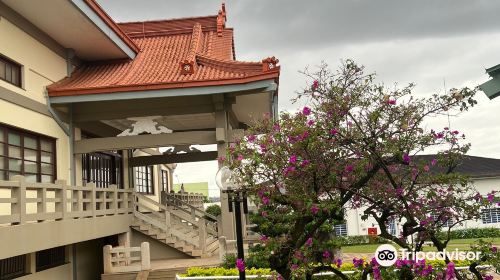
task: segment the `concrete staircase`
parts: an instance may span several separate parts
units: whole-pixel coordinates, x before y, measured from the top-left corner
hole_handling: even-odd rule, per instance
[[[186,205],[167,206],[160,204],[141,194],[135,194],[134,213],[134,220],[131,227],[135,230],[159,241],[164,244],[195,258],[209,257],[218,254],[219,244],[217,236],[217,224],[206,217],[211,217],[202,210]]]

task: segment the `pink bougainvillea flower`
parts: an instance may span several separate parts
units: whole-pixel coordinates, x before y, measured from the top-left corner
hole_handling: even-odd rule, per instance
[[[493,193],[490,193],[487,195],[487,199],[489,203],[493,203],[494,202],[494,198],[495,198]]]
[[[406,153],[404,153],[402,158],[404,163],[409,164],[411,160],[410,156]]]
[[[391,105],[395,105],[396,104],[396,100],[394,99],[389,99],[388,101],[387,99],[387,104]]]
[[[316,80],[314,80],[312,86],[312,90],[316,90],[318,88],[319,84],[320,83]]]
[[[323,258],[327,259],[331,257],[331,255],[330,251],[326,250],[325,250],[322,255],[323,255]]]
[[[315,215],[319,212],[320,208],[317,207],[319,206],[313,205],[310,210],[311,210],[311,213]]]
[[[265,242],[268,241],[268,237],[266,235],[262,235],[260,238],[260,242],[261,241]]]
[[[493,276],[489,275],[484,275],[483,278],[485,280],[492,280],[495,278]]]
[[[306,106],[306,107],[303,108],[302,113],[307,116],[310,115],[311,111],[311,110],[310,108]]]
[[[294,271],[298,269],[300,267],[296,264],[292,264],[290,268],[293,272]]]
[[[349,173],[353,171],[354,170],[354,166],[352,165],[348,165],[345,167],[345,171]]]
[[[239,154],[237,158],[238,161],[242,161],[243,159],[243,155]]]
[[[453,262],[449,262],[446,269],[446,276],[445,280],[448,280],[455,279],[455,266]]]
[[[314,121],[312,120],[308,120],[307,125],[309,126],[313,126],[314,125]]]
[[[256,140],[256,136],[252,134],[251,136],[250,134],[247,138],[248,142],[252,143]]]
[[[289,163],[293,163],[293,164],[297,162],[297,156],[296,155],[292,155],[289,160]]]
[[[222,156],[218,157],[218,162],[220,163],[224,163],[226,161],[226,157],[225,156]]]
[[[330,135],[334,136],[339,132],[334,128],[330,130]]]
[[[313,239],[311,237],[307,239],[305,243],[306,246],[311,247],[313,243]]]
[[[431,162],[431,165],[434,166],[437,164],[437,159],[433,159]]]
[[[459,134],[459,131],[455,130],[452,132],[452,134],[457,135]]]
[[[270,201],[268,197],[264,196],[262,198],[262,202],[264,205],[268,205]]]
[[[308,165],[309,165],[310,161],[306,159],[302,161],[301,166],[304,167]]]
[[[243,260],[238,258],[236,261],[236,265],[237,269],[241,272],[245,271],[245,264]]]
[[[430,171],[430,167],[427,165],[424,166],[424,171],[429,172]]]

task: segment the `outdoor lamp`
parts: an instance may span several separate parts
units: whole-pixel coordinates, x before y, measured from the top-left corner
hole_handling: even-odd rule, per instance
[[[223,167],[219,169],[216,175],[216,183],[219,188],[220,189],[224,192],[235,190],[237,188],[235,183],[234,183],[232,179],[233,173],[227,166],[223,166]]]
[[[234,173],[226,166],[222,166],[218,171],[216,175],[216,182],[217,186],[221,189],[222,193],[226,193],[228,196],[228,208],[229,212],[233,212],[233,203],[234,205],[234,213],[236,230],[237,258],[242,260],[244,260],[243,237],[242,226],[242,222],[241,203],[243,203],[243,210],[246,215],[248,212],[248,208],[247,203],[246,192],[235,183],[233,179]],[[239,280],[245,280],[245,270],[239,272]]]

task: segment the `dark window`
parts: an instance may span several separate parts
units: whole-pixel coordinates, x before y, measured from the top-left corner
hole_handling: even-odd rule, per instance
[[[153,172],[153,166],[142,166],[138,167],[135,167],[135,181],[136,191],[140,193],[150,194],[154,194],[154,186],[153,181],[154,183]]]
[[[20,65],[9,59],[1,55],[0,56],[0,79],[17,86],[21,88],[21,65]]]
[[[101,188],[104,187],[108,187],[113,184],[118,186],[119,188],[123,188],[122,181],[122,158],[120,154],[111,152],[101,153],[91,153],[82,155],[82,175],[84,184],[91,182],[95,183],[97,187]]]
[[[162,168],[161,172],[162,186],[162,191],[168,192],[169,186],[168,187],[169,181],[169,174],[167,170],[163,170]]]
[[[0,280],[2,280],[13,279],[22,276],[26,274],[26,255],[22,255],[18,256],[12,257],[9,258],[0,260]]]
[[[481,217],[483,224],[496,223],[500,223],[500,208],[492,208],[488,209],[482,209],[481,212]]]
[[[65,252],[65,246],[60,246],[62,247],[58,247],[45,250],[36,252],[36,270],[37,272],[65,264],[66,263]]]
[[[15,175],[24,175],[27,182],[54,182],[56,175],[55,139],[50,138],[30,133],[23,130],[8,127],[0,125],[0,180],[6,180]]]
[[[450,227],[454,225],[455,223],[454,219],[450,218],[442,217],[440,214],[434,213],[430,215],[436,223],[442,227]]]
[[[338,224],[340,225],[335,225],[334,227],[336,235],[337,236],[347,236],[347,225],[345,224]]]

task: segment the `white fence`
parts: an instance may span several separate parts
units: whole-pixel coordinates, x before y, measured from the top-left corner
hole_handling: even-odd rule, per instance
[[[151,269],[150,260],[150,250],[148,242],[143,242],[140,247],[123,247],[121,246],[113,248],[110,244],[103,247],[104,272],[105,274],[124,272],[137,272]]]
[[[20,225],[28,223],[78,218],[82,218],[129,213],[133,213],[133,190],[129,189],[118,189],[116,185],[112,185],[108,188],[96,188],[95,184],[89,182],[86,187],[68,186],[65,181],[59,180],[54,183],[28,183],[23,176],[14,176],[12,181],[0,181],[0,224],[7,225]]]

